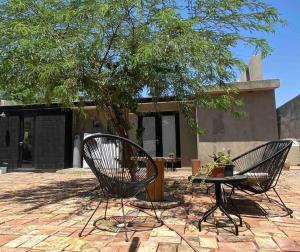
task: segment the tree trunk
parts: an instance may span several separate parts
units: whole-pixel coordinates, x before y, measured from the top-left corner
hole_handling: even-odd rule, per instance
[[[129,139],[129,135],[128,132],[130,128],[129,119],[129,109],[125,107],[125,108],[117,105],[113,105],[108,108],[110,112],[109,115],[113,123],[115,130],[118,135],[127,139]],[[131,177],[131,182],[135,182],[137,181],[136,170],[136,163],[137,161],[133,157],[137,157],[138,153],[135,153],[133,147],[129,144],[124,144],[122,150],[123,164],[122,164],[125,169],[128,169]]]

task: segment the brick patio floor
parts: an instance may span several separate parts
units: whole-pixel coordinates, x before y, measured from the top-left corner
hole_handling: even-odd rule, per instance
[[[131,238],[130,242],[125,242],[123,233],[116,234],[92,228],[92,224],[88,226],[89,235],[79,238],[78,233],[96,205],[99,199],[95,193],[89,191],[96,186],[96,181],[92,174],[25,173],[0,174],[0,251],[102,251],[106,252],[143,251],[192,251],[186,242],[173,231],[164,226],[141,232],[129,233]],[[214,202],[213,192],[208,196],[197,187],[191,195],[186,178],[191,172],[187,171],[177,172],[166,172],[166,191],[174,194],[182,199],[185,203],[179,207],[159,212],[166,223],[185,237],[199,251],[300,251],[300,191],[294,190],[293,183],[289,183],[291,178],[294,182],[297,175],[300,179],[299,171],[285,172],[280,181],[278,188],[281,195],[288,206],[294,210],[294,218],[278,216],[283,214],[282,210],[272,204],[263,196],[250,197],[244,194],[237,193],[235,201],[243,217],[244,225],[239,228],[240,233],[238,237],[234,235],[232,225],[219,213],[205,223],[201,232],[197,231],[197,221],[203,212]],[[115,200],[109,204],[109,215],[113,215],[120,211]],[[256,207],[257,203],[265,209],[272,217],[265,217],[262,210]],[[96,217],[102,216],[104,209],[100,207],[96,213]],[[218,219],[218,228],[212,223]],[[133,210],[128,204],[126,211]]]

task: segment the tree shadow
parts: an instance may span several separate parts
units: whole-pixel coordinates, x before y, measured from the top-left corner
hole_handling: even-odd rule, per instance
[[[57,181],[51,182],[46,185],[41,185],[36,187],[17,190],[13,190],[4,192],[0,194],[0,201],[4,201],[8,204],[20,204],[29,205],[29,207],[21,210],[24,211],[29,212],[51,204],[55,204],[71,198],[78,197],[92,199],[96,197],[96,193],[93,190],[97,184],[96,178],[79,178],[65,181]]]

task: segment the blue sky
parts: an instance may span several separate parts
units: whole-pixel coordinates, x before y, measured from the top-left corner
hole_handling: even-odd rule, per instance
[[[300,0],[267,0],[267,2],[277,8],[282,17],[288,21],[288,25],[284,27],[280,25],[277,26],[275,34],[262,34],[268,41],[273,50],[270,56],[264,59],[263,64],[263,79],[280,79],[281,86],[276,90],[276,107],[280,106],[294,97],[300,94]],[[246,61],[247,63],[252,54],[252,50],[241,49],[236,53]]]

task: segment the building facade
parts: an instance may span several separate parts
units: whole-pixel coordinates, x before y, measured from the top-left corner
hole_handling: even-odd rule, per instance
[[[258,145],[269,141],[278,139],[278,133],[274,90],[279,86],[279,80],[262,80],[254,81],[240,82],[232,85],[237,85],[240,91],[238,98],[242,99],[244,103],[243,109],[246,113],[245,117],[238,119],[234,118],[231,114],[214,110],[209,110],[198,108],[194,113],[195,119],[200,127],[206,130],[206,134],[199,136],[189,127],[178,103],[170,100],[154,102],[149,99],[145,99],[139,104],[137,109],[138,115],[134,114],[130,114],[130,120],[131,124],[130,137],[132,140],[137,142],[136,133],[138,129],[142,129],[143,133],[142,146],[152,156],[167,156],[171,153],[181,159],[181,166],[191,166],[191,159],[199,159],[204,163],[210,160],[210,156],[215,152],[225,150],[230,150],[233,157],[242,153]],[[73,118],[73,124],[74,134],[79,134],[99,132],[107,132],[107,122],[102,113],[93,106],[83,108],[87,115],[85,119],[81,119],[79,113],[74,113]],[[215,95],[222,94],[216,91]]]
[[[236,86],[239,90],[238,98],[244,102],[243,110],[247,115],[240,119],[235,119],[229,113],[213,110],[198,108],[194,111],[194,118],[199,126],[208,132],[200,137],[189,127],[179,104],[171,99],[162,100],[155,102],[147,97],[139,102],[136,114],[131,113],[129,118],[131,123],[130,138],[137,142],[136,132],[143,132],[141,145],[152,156],[167,156],[172,155],[181,159],[180,166],[191,166],[191,159],[200,159],[203,163],[210,161],[210,157],[215,151],[230,150],[233,157],[267,141],[278,139],[278,132],[275,102],[275,89],[279,87],[279,80],[262,80],[262,73],[260,57],[256,56],[250,60],[249,67],[246,72],[242,74],[240,82],[229,84]],[[102,111],[97,109],[93,103],[86,104],[80,111],[77,107],[65,110],[57,104],[47,105],[31,105],[17,106],[4,103],[0,108],[0,161],[8,162],[10,169],[20,168],[55,169],[73,167],[73,157],[74,139],[82,139],[89,134],[99,132],[108,133],[108,122]],[[213,95],[222,95],[222,90],[211,91]],[[75,142],[76,148],[81,148]],[[283,132],[281,125],[279,132]]]
[[[72,110],[66,110],[57,105],[28,105],[24,106],[6,105],[0,107],[0,161],[8,164],[8,169],[29,169],[33,168],[42,169],[57,169],[72,166]]]

